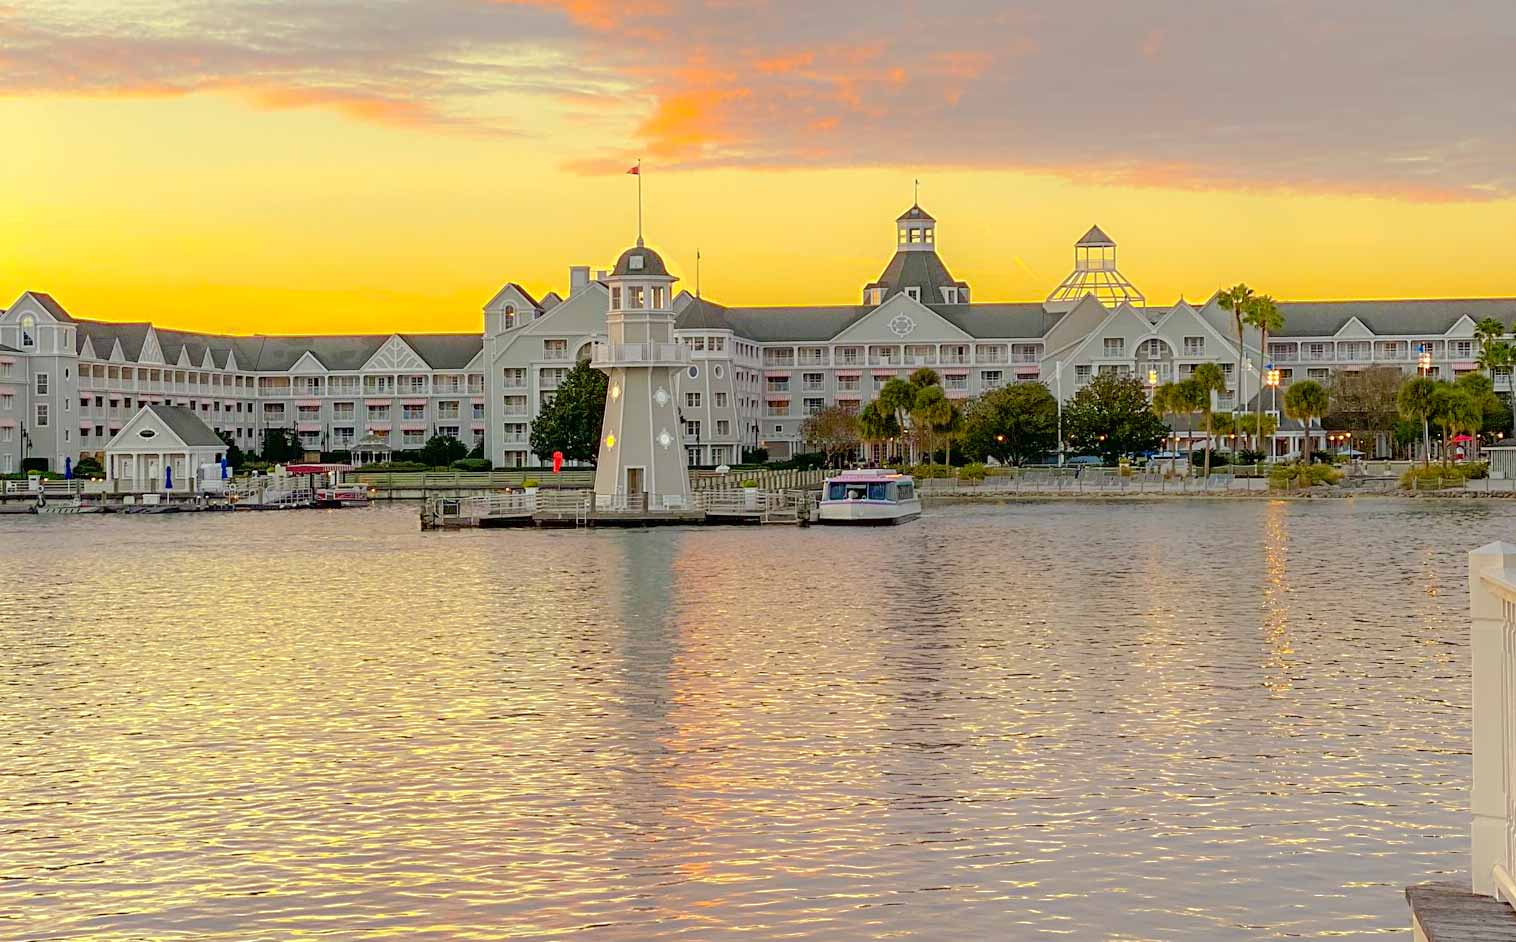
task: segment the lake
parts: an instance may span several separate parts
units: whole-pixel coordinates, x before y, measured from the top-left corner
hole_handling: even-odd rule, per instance
[[[884,530],[760,528],[419,533],[414,506],[319,512],[0,519],[0,939],[378,939],[1014,939],[1223,940],[1408,937],[1404,884],[1467,877],[1470,722],[1466,550],[1516,532],[1510,503],[1362,499],[1321,501],[1055,501],[930,508],[919,522]]]

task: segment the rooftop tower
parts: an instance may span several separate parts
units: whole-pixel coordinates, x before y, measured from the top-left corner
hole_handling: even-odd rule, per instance
[[[1106,306],[1113,308],[1126,301],[1138,308],[1145,308],[1145,299],[1141,292],[1119,272],[1116,263],[1116,243],[1097,226],[1092,227],[1075,245],[1075,266],[1073,272],[1048,296],[1043,308],[1050,313],[1063,313],[1073,309],[1086,295],[1093,295]]]

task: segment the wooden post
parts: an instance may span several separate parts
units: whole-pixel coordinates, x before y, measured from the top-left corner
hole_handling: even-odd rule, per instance
[[[1471,627],[1473,784],[1471,794],[1472,880],[1475,893],[1494,894],[1492,867],[1500,863],[1509,871],[1513,869],[1512,844],[1513,832],[1511,782],[1516,755],[1516,692],[1511,689],[1516,683],[1516,592],[1504,593],[1485,582],[1485,575],[1516,580],[1516,545],[1497,541],[1469,553]]]

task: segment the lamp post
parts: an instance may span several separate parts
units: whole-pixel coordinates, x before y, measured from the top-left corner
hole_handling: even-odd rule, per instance
[[[1063,409],[1063,400],[1061,386],[1061,374],[1063,366],[1063,360],[1056,360],[1055,365],[1055,397],[1057,405],[1057,459],[1058,467],[1062,468],[1064,464]]]
[[[1265,381],[1270,390],[1271,410],[1277,414],[1277,390],[1280,383],[1280,371],[1271,364],[1266,364]],[[1275,455],[1275,437],[1272,433],[1269,438],[1268,458],[1272,459]],[[1262,435],[1263,421],[1260,413],[1258,434]]]

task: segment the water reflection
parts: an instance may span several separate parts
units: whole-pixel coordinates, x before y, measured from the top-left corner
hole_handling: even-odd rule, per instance
[[[1248,939],[1403,932],[1401,886],[1466,865],[1467,664],[1460,553],[1509,532],[1504,507],[1393,501],[1029,503],[957,508],[886,532],[767,530],[418,534],[410,509],[269,515],[56,520],[0,518],[0,542],[28,551],[0,580],[0,937],[93,939],[357,937],[420,939],[991,938]]]

